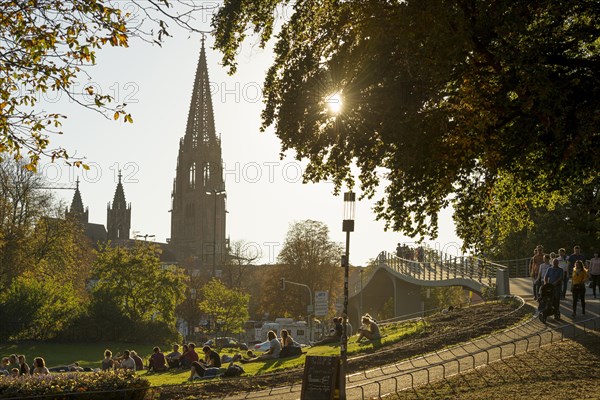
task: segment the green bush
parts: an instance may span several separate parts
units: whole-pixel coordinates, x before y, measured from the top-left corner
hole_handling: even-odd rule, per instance
[[[39,279],[25,276],[15,279],[0,301],[0,321],[5,325],[0,331],[0,340],[25,340],[29,339],[44,340],[52,339],[80,315],[83,309],[71,284],[67,283],[59,283],[50,279]]]
[[[150,386],[149,380],[136,376],[134,372],[124,371],[114,372],[72,373],[29,376],[23,376],[16,378],[0,377],[0,399],[7,398],[24,398],[34,396],[38,399],[69,399],[84,400],[117,399],[140,400],[145,398]]]

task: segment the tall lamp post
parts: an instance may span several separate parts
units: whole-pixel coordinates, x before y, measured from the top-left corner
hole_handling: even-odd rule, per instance
[[[355,193],[351,191],[344,193],[344,209],[343,232],[346,232],[346,243],[345,254],[342,260],[344,271],[344,294],[342,332],[342,343],[340,349],[341,366],[340,371],[340,400],[346,400],[346,390],[347,352],[348,338],[347,334],[348,310],[348,302],[349,260],[350,238],[350,233],[354,231],[355,205]]]
[[[214,195],[214,213],[213,236],[213,246],[212,273],[212,277],[215,278],[216,276],[216,240],[217,218],[217,196],[226,193],[224,190],[219,190],[213,189],[210,191],[206,191],[206,195]]]

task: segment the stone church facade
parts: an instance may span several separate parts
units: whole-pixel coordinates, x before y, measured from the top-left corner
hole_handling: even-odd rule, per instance
[[[228,242],[226,238],[226,197],[220,139],[216,133],[204,41],[203,39],[194,82],[185,134],[180,140],[175,175],[171,197],[171,236],[166,243],[156,243],[165,251],[170,254],[175,261],[187,267],[215,275],[228,253]],[[80,221],[83,225],[87,236],[95,243],[109,240],[117,245],[130,243],[131,213],[132,209],[131,204],[126,202],[125,193],[119,171],[119,179],[112,202],[108,203],[106,228],[100,224],[88,223],[88,209],[84,208],[78,180],[70,208],[66,209],[66,216]]]

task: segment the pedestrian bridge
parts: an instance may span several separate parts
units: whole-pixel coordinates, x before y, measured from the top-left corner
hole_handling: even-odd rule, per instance
[[[423,288],[431,287],[460,286],[482,297],[510,294],[508,274],[508,268],[480,258],[469,256],[454,256],[438,251],[430,251],[423,255],[420,261],[411,260],[398,257],[394,254],[383,251],[378,256],[374,265],[361,269],[359,273],[354,273],[349,283],[349,317],[352,323],[358,323],[361,315],[367,312],[376,313],[391,297],[394,312],[394,316],[417,314],[423,311]]]

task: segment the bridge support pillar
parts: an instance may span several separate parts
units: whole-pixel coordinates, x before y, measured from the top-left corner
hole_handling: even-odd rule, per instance
[[[508,269],[496,269],[496,291],[498,296],[510,295],[510,288],[509,273]]]
[[[392,276],[393,290],[393,297],[394,313],[394,317],[397,317],[399,314],[398,297],[397,280],[393,277]]]

